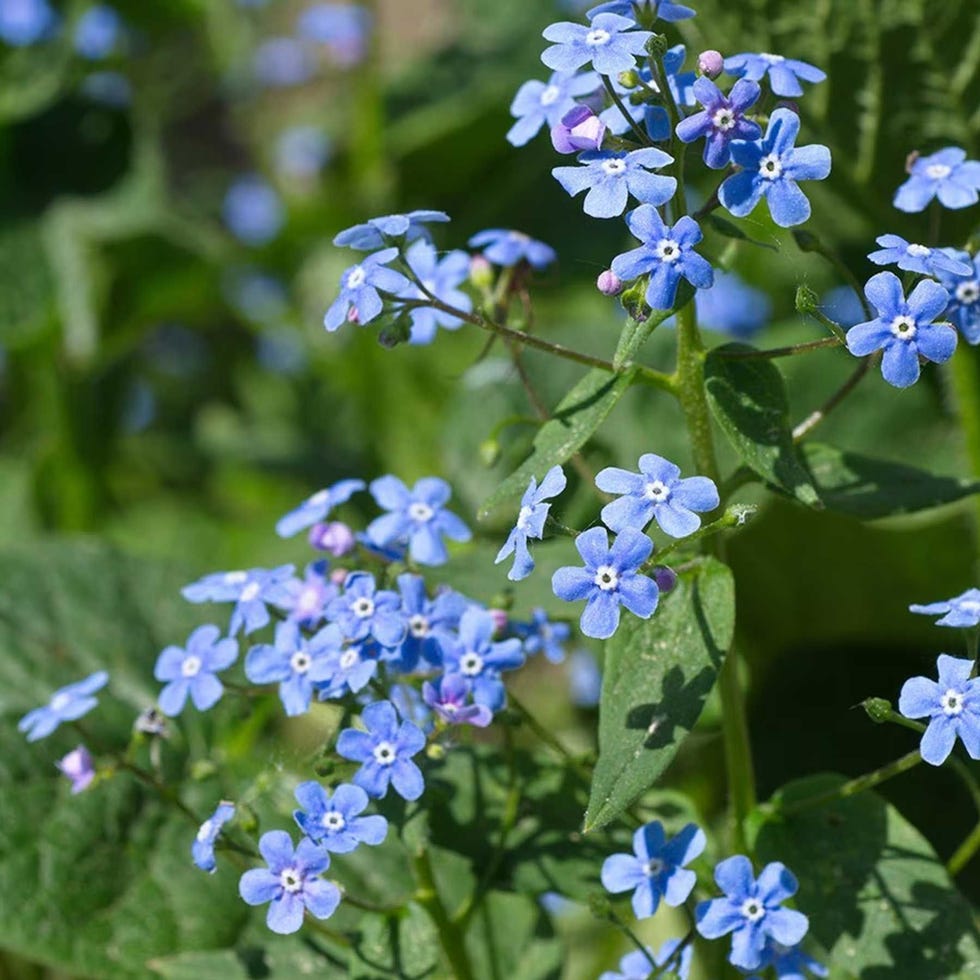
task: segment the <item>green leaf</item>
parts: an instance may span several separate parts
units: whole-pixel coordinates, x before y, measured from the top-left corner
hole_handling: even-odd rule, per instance
[[[37,226],[29,223],[12,224],[0,232],[0,344],[9,348],[16,348],[30,343],[51,324],[53,282]]]
[[[507,977],[511,980],[557,980],[561,973],[562,947],[554,935],[549,920],[536,900],[529,896],[503,892],[490,892],[473,918],[467,933],[467,945],[477,980],[496,980]]]
[[[483,505],[479,517],[484,520],[497,507],[519,497],[525,491],[532,476],[540,480],[551,467],[565,462],[583,446],[603,422],[631,385],[634,375],[633,370],[613,375],[596,367],[584,376],[562,400],[555,410],[551,419],[542,426],[535,437],[531,454],[525,462],[493,492]]]
[[[361,916],[359,923],[360,933],[352,945],[349,977],[353,980],[374,980],[378,978],[421,978],[436,975],[440,964],[439,937],[428,914],[414,902],[409,904],[404,915],[390,916],[371,914]]]
[[[966,478],[936,475],[909,465],[881,460],[846,451],[825,444],[806,443],[803,450],[805,458],[816,483],[821,500],[826,507],[862,519],[871,519],[915,512],[955,502],[980,491],[980,482]]]
[[[794,445],[789,418],[789,406],[782,374],[771,360],[763,358],[735,358],[723,356],[725,352],[752,351],[750,345],[728,344],[710,351],[705,362],[705,380],[709,402],[715,417],[742,461],[763,479],[789,493],[801,502],[810,506],[819,506],[818,495]]]
[[[756,854],[761,862],[783,861],[801,881],[795,905],[810,917],[810,936],[829,952],[834,980],[969,980],[980,975],[980,941],[968,902],[959,894],[928,842],[892,807],[874,793],[868,792],[786,816],[770,815],[757,831]],[[791,782],[775,796],[786,804],[833,790],[847,780],[834,774],[820,774]]]
[[[698,719],[732,641],[735,609],[733,577],[727,567],[710,558],[693,573],[685,574],[649,621],[625,616],[615,636],[607,643],[599,728],[599,751],[584,828],[590,832],[612,821],[656,781],[673,758],[683,738],[691,731]]]

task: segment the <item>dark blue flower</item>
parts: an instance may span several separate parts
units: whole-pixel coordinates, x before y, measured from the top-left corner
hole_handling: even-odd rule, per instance
[[[627,215],[627,223],[632,234],[642,242],[641,246],[614,258],[610,268],[622,281],[632,281],[646,274],[651,274],[645,300],[652,308],[662,310],[671,309],[674,303],[679,282],[683,278],[699,288],[709,288],[713,282],[713,271],[707,260],[693,250],[693,246],[702,240],[702,233],[697,223],[688,216],[681,217],[672,228],[667,227],[653,205],[642,205]]]
[[[472,299],[458,287],[468,280],[470,272],[470,255],[460,250],[454,250],[440,257],[433,245],[425,240],[418,240],[409,247],[405,257],[407,263],[421,283],[425,292],[414,284],[400,298],[426,300],[430,294],[443,303],[461,311],[470,312],[472,308]],[[463,322],[460,318],[435,308],[423,306],[412,309],[409,314],[412,325],[409,343],[416,345],[424,345],[432,343],[439,327],[450,330],[456,330]]]
[[[980,626],[980,589],[970,588],[960,595],[949,600],[923,605],[915,604],[908,606],[911,612],[921,614],[942,616],[937,620],[936,625],[947,627],[970,628]]]
[[[690,942],[686,943],[679,955],[675,956],[682,941],[675,938],[665,941],[657,953],[653,954],[649,948],[644,952],[636,949],[621,958],[618,971],[605,971],[600,975],[599,980],[648,980],[655,974],[650,962],[651,955],[658,968],[663,968],[671,964],[670,970],[658,970],[656,975],[663,980],[688,980],[693,957],[693,946]]]
[[[542,539],[545,524],[551,504],[545,502],[561,493],[566,488],[566,478],[560,466],[556,465],[549,470],[539,487],[533,475],[523,496],[516,524],[495,558],[496,565],[514,553],[516,558],[507,576],[511,581],[519,581],[527,577],[533,571],[534,563],[528,548],[528,539]]]
[[[899,712],[910,719],[930,718],[920,746],[923,760],[933,765],[941,765],[951,753],[958,735],[971,758],[980,760],[980,678],[971,677],[974,665],[973,659],[959,659],[942,653],[937,659],[938,683],[921,676],[908,679],[902,687],[899,702]]]
[[[555,251],[549,246],[533,239],[524,233],[518,231],[499,229],[488,229],[474,235],[469,241],[470,247],[483,249],[481,254],[489,261],[503,267],[512,267],[525,260],[532,267],[540,270],[553,263],[557,257]]]
[[[541,54],[543,64],[556,71],[572,72],[590,62],[599,74],[612,75],[635,68],[637,58],[646,54],[645,44],[652,35],[649,31],[635,30],[636,24],[632,18],[609,13],[600,13],[592,18],[589,26],[568,22],[552,24],[543,31],[544,38],[555,43]]]
[[[565,658],[564,644],[568,641],[571,635],[571,627],[565,622],[552,622],[543,608],[533,609],[531,622],[517,624],[516,631],[523,641],[524,653],[529,656],[542,651],[550,663],[562,663]]]
[[[393,245],[400,246],[409,244],[421,238],[430,239],[426,224],[450,222],[449,216],[443,212],[432,210],[418,210],[403,214],[394,214],[371,219],[366,223],[354,226],[337,234],[332,243],[339,247],[349,247],[357,250],[371,251]]]
[[[724,63],[725,71],[729,74],[757,82],[768,74],[770,86],[774,94],[782,97],[795,98],[804,94],[799,80],[814,83],[823,82],[827,76],[823,71],[805,62],[786,58],[780,55],[743,53],[726,58]]]
[[[255,175],[249,175],[237,179],[229,188],[224,198],[223,214],[226,225],[235,237],[245,244],[251,246],[260,246],[272,241],[279,233],[285,221],[285,210],[278,194],[272,186],[262,178]]]
[[[308,712],[315,685],[331,679],[334,668],[329,654],[340,648],[342,638],[338,630],[329,628],[317,634],[318,641],[304,639],[296,622],[288,621],[277,624],[274,644],[261,644],[252,648],[245,658],[245,676],[254,684],[279,683],[279,695],[287,716],[296,716]],[[333,642],[324,642],[331,637]]]
[[[370,636],[386,647],[398,647],[405,637],[407,626],[398,594],[390,591],[378,591],[373,575],[362,572],[350,574],[345,581],[343,594],[331,601],[326,610],[327,618],[339,626],[345,639],[352,641],[364,640]]]
[[[347,269],[341,278],[341,292],[325,313],[324,325],[328,332],[333,332],[346,322],[355,322],[363,325],[369,323],[382,313],[385,304],[380,291],[395,296],[411,288],[411,282],[401,273],[386,266],[399,255],[397,248],[388,248],[366,257],[362,262]]]
[[[4,0],[0,5],[0,37],[6,44],[17,47],[29,46],[41,40],[50,34],[57,23],[57,16],[46,0]]]
[[[450,589],[440,590],[432,600],[428,598],[424,579],[420,576],[407,573],[398,576],[398,584],[402,599],[402,612],[407,620],[407,634],[402,645],[401,659],[413,666],[421,659],[436,667],[442,663],[442,644],[451,642],[462,615],[471,604],[466,597]]]
[[[535,80],[525,81],[516,94],[510,108],[511,115],[517,119],[505,137],[515,147],[523,146],[536,136],[543,126],[551,128],[559,124],[564,116],[576,106],[575,98],[593,93],[600,83],[593,73],[576,73],[554,72],[547,83]]]
[[[967,252],[953,249],[942,250],[947,256],[970,266],[970,273],[964,277],[940,271],[938,277],[941,283],[950,292],[950,300],[946,313],[969,344],[976,345],[980,342],[980,253],[972,258]]]
[[[700,902],[696,909],[697,931],[706,938],[713,939],[732,933],[732,947],[728,961],[744,970],[757,970],[762,962],[767,940],[771,938],[786,946],[793,946],[800,942],[808,929],[808,918],[798,911],[781,908],[782,903],[795,894],[798,888],[797,880],[782,863],[769,863],[755,880],[750,859],[742,855],[735,855],[719,863],[715,869],[714,878],[726,897]]]
[[[226,801],[221,801],[211,816],[200,827],[192,844],[191,851],[193,862],[198,868],[209,873],[214,873],[217,866],[215,855],[215,844],[223,826],[233,818],[235,813],[235,807],[233,803]]]
[[[956,147],[948,147],[926,157],[920,157],[911,165],[909,178],[897,190],[893,203],[897,209],[907,212],[921,212],[936,197],[943,206],[952,209],[961,209],[976,204],[980,196],[980,161],[966,160],[966,151]]]
[[[882,373],[886,381],[899,388],[909,387],[918,379],[920,372],[919,356],[939,364],[947,361],[955,352],[957,333],[948,323],[933,323],[946,309],[950,296],[943,287],[929,279],[920,281],[906,301],[900,280],[892,272],[881,272],[866,282],[865,295],[879,315],[877,319],[857,324],[846,333],[847,349],[856,356],[863,356],[883,349]]]
[[[388,512],[372,521],[365,532],[378,546],[385,547],[395,544],[408,544],[410,559],[424,565],[439,565],[448,561],[448,553],[443,538],[463,543],[471,538],[471,532],[458,516],[444,508],[451,496],[451,489],[446,481],[433,477],[419,479],[411,490],[399,479],[390,474],[372,481],[369,489],[377,504]]]
[[[658,18],[666,22],[675,22],[696,16],[695,11],[689,7],[667,0],[609,0],[587,11],[587,16],[591,18],[597,14],[606,12],[613,13],[632,19],[634,15],[634,7],[653,10]]]
[[[118,13],[112,7],[105,5],[97,5],[87,9],[78,20],[75,27],[74,42],[75,50],[81,57],[92,60],[100,60],[111,55],[120,38],[122,23]]]
[[[757,83],[744,79],[738,81],[727,96],[723,94],[714,82],[703,76],[694,82],[693,88],[695,96],[704,109],[680,121],[676,128],[677,137],[687,144],[704,136],[705,142],[703,158],[707,166],[714,169],[721,169],[727,166],[731,159],[731,144],[733,140],[755,140],[761,137],[761,129],[757,123],[744,117],[745,113],[759,99],[760,89]]]
[[[287,934],[298,931],[302,924],[305,910],[320,920],[327,918],[338,908],[341,896],[338,887],[320,876],[328,869],[330,861],[327,851],[305,837],[294,850],[291,836],[286,831],[271,831],[263,834],[259,842],[259,851],[269,867],[247,870],[240,879],[239,891],[242,898],[249,906],[271,903],[267,915],[266,924],[274,933]]]
[[[395,708],[389,701],[369,703],[363,710],[362,719],[367,731],[346,729],[340,733],[336,746],[337,753],[344,758],[361,763],[361,767],[354,776],[354,782],[365,790],[370,796],[378,798],[385,796],[390,783],[401,797],[410,801],[418,799],[424,790],[424,780],[419,768],[411,759],[426,745],[425,735],[417,726],[407,721],[400,722]]]
[[[493,721],[493,711],[486,704],[468,703],[472,692],[472,685],[463,675],[450,673],[442,676],[436,683],[424,682],[422,690],[423,701],[430,708],[447,724],[468,724],[477,727],[486,727]]]
[[[766,134],[761,141],[751,142],[736,140],[731,143],[732,160],[743,169],[725,180],[719,188],[719,200],[728,211],[738,217],[747,216],[764,197],[774,221],[780,227],[789,227],[803,223],[810,217],[810,203],[798,186],[799,180],[819,180],[827,178],[831,168],[831,156],[828,147],[816,144],[799,147],[794,146],[800,127],[799,115],[786,108],[779,108],[772,113]]]
[[[587,636],[604,640],[614,634],[619,624],[621,604],[640,618],[649,618],[656,608],[660,591],[653,580],[639,573],[639,569],[649,557],[653,547],[651,539],[637,530],[627,529],[616,537],[610,549],[605,528],[594,527],[578,535],[575,544],[585,564],[584,568],[567,566],[559,569],[553,575],[552,583],[555,594],[565,601],[588,600],[580,621],[581,630]]]
[[[577,159],[582,166],[553,168],[552,174],[572,197],[588,189],[584,204],[585,213],[598,218],[609,218],[621,215],[626,208],[630,194],[639,201],[653,205],[662,205],[672,198],[678,185],[675,178],[648,172],[666,166],[673,162],[673,158],[655,147],[631,151],[594,151],[581,154]]]
[[[903,270],[938,277],[945,272],[957,277],[970,276],[973,270],[970,264],[957,258],[941,249],[932,249],[924,245],[911,243],[899,235],[885,234],[877,238],[876,242],[882,247],[867,256],[870,261],[879,266],[896,265]]]
[[[228,633],[233,636],[243,627],[246,634],[252,633],[268,624],[270,617],[265,603],[274,603],[282,597],[282,585],[291,578],[295,569],[293,565],[283,565],[271,570],[258,568],[249,570],[210,574],[182,589],[183,597],[193,603],[207,602],[235,602]]]
[[[346,479],[338,482],[329,487],[319,491],[279,520],[276,525],[276,532],[281,537],[289,537],[319,522],[323,522],[334,508],[348,501],[356,493],[366,488],[364,480],[354,479]]]
[[[360,816],[369,804],[369,796],[360,786],[341,783],[330,795],[317,781],[306,781],[295,789],[295,798],[302,809],[294,811],[293,817],[305,835],[328,851],[336,853],[351,853],[361,844],[377,845],[383,842],[387,834],[388,823],[385,817],[376,814]]]
[[[506,699],[505,687],[499,676],[503,671],[515,669],[523,665],[525,659],[520,640],[515,638],[493,643],[495,626],[492,614],[472,605],[461,617],[457,636],[443,645],[443,664],[446,675],[461,675],[471,687],[474,701],[496,711],[503,707]]]
[[[632,907],[637,918],[649,917],[655,914],[662,898],[669,906],[677,907],[683,905],[694,888],[697,878],[694,872],[683,867],[702,853],[706,845],[706,838],[702,830],[692,823],[687,825],[674,837],[668,841],[662,823],[654,821],[636,830],[633,837],[634,854],[614,854],[604,860],[601,875],[602,884],[609,891],[615,893],[632,891]]]
[[[158,681],[167,682],[158,698],[158,706],[165,715],[176,716],[182,711],[189,695],[195,707],[201,711],[208,710],[222,697],[224,687],[215,675],[231,666],[238,657],[238,642],[232,638],[221,638],[221,632],[217,626],[205,625],[194,630],[189,637],[185,648],[170,646],[163,650],[156,661],[154,676]]]
[[[27,741],[36,741],[49,735],[64,721],[73,721],[79,719],[97,706],[97,700],[93,695],[107,684],[109,675],[104,671],[99,671],[78,682],[58,689],[51,697],[47,705],[33,710],[23,717],[18,724],[18,731],[26,732]]]

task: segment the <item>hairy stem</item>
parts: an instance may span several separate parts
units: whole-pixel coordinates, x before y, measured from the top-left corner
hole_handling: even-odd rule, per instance
[[[862,360],[858,367],[837,391],[827,399],[828,400],[793,429],[793,438],[795,442],[800,442],[825,420],[828,415],[853,391],[868,373],[872,365],[877,359],[876,354]]]
[[[821,349],[841,346],[841,340],[835,337],[830,337],[794,345],[762,350],[730,350],[720,349],[716,352],[717,356],[729,359],[771,359],[798,355]]]
[[[652,142],[648,134],[635,121],[615,89],[610,78],[605,75],[600,75],[601,78],[607,92],[634,134],[637,138],[642,146],[653,146]]]

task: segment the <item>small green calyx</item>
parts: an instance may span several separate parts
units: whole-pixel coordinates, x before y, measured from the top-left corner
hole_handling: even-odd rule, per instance
[[[797,289],[795,299],[795,309],[802,314],[811,314],[817,312],[819,308],[819,298],[813,289],[806,285],[800,285]]]
[[[862,702],[862,706],[870,719],[877,724],[883,724],[887,722],[894,711],[891,704],[887,699],[879,698],[870,698]]]

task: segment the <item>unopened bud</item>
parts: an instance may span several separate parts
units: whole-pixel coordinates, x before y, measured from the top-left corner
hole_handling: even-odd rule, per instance
[[[606,133],[606,126],[596,114],[588,106],[578,105],[562,117],[561,122],[552,128],[551,135],[554,148],[561,154],[570,154],[582,151],[598,150],[601,146]]]
[[[672,569],[666,566],[656,566],[652,574],[660,592],[666,594],[673,590],[676,586],[678,579],[676,572]]]
[[[134,729],[141,733],[157,737],[168,738],[170,733],[166,718],[158,709],[151,707],[140,713],[134,723]]]
[[[862,706],[871,720],[878,724],[882,724],[888,721],[892,713],[892,705],[888,700],[880,698],[870,698],[862,702]]]
[[[700,53],[697,60],[698,71],[704,76],[712,80],[720,76],[724,69],[724,59],[719,51],[713,49],[709,49]]]
[[[632,89],[637,87],[641,81],[638,72],[634,69],[621,72],[618,76],[618,81],[621,86],[626,89]]]
[[[799,285],[796,292],[795,303],[796,311],[802,314],[811,314],[815,312],[819,309],[819,298],[812,288],[806,285]]]
[[[506,610],[499,608],[491,608],[487,610],[490,614],[493,622],[495,634],[502,634],[507,628],[509,620],[508,613]]]
[[[647,41],[645,47],[648,54],[653,58],[661,60],[668,50],[668,40],[665,35],[659,34],[653,34]]]
[[[378,335],[378,341],[381,346],[387,349],[391,349],[409,340],[411,335],[411,318],[406,315],[400,315],[393,321],[381,329]]]
[[[316,523],[310,530],[308,539],[310,544],[314,549],[326,552],[338,558],[350,553],[355,548],[356,540],[353,532],[349,526],[341,522]]]
[[[620,294],[625,286],[622,281],[611,269],[605,271],[600,274],[597,280],[597,288],[599,292],[606,296],[616,296]]]
[[[502,453],[501,445],[497,439],[491,437],[483,441],[479,446],[478,450],[481,460],[485,466],[490,467],[494,466],[499,459]]]
[[[494,279],[493,266],[483,255],[477,255],[472,258],[470,263],[469,276],[471,284],[478,289],[488,289],[492,286]]]
[[[336,568],[330,572],[330,581],[334,584],[340,586],[344,585],[349,574],[348,570],[344,568]]]

